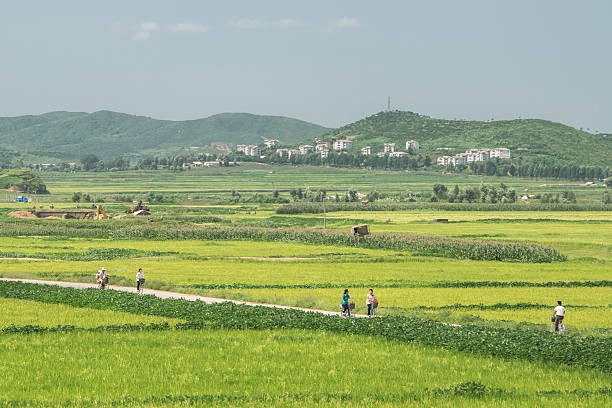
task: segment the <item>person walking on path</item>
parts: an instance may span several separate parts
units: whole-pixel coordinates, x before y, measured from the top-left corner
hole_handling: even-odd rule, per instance
[[[142,294],[144,289],[145,277],[141,267],[140,269],[139,267],[137,274],[136,275],[137,293]]]
[[[559,324],[563,321],[565,313],[566,310],[564,306],[562,306],[562,302],[560,299],[558,302],[557,300],[557,305],[554,309],[553,314],[555,320],[554,322],[555,324],[554,329],[555,333],[559,333]]]
[[[349,290],[349,289],[345,289],[342,298],[341,307],[342,305],[342,315],[348,317],[350,316],[349,300],[350,299]]]
[[[369,289],[369,291],[366,297],[366,301],[367,313],[368,317],[370,317],[374,316],[375,312],[375,307],[376,309],[375,303],[377,303],[377,301],[372,289]]]

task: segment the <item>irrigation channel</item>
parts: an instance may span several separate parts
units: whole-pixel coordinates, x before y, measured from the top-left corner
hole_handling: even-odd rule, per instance
[[[280,305],[261,303],[240,301],[228,299],[207,297],[190,294],[186,294],[160,290],[146,289],[145,294],[154,296],[165,299],[182,299],[190,301],[201,301],[210,304],[228,302],[235,304],[251,306],[259,306],[283,309],[289,309],[322,314],[333,316],[339,316],[341,312],[334,312],[325,310],[296,307]],[[0,281],[12,281],[37,284],[46,285],[52,285],[70,288],[83,289],[98,288],[98,285],[94,283],[70,282],[66,281],[55,281],[28,279],[8,278],[0,278]],[[119,286],[113,286],[106,289],[126,292],[137,293],[135,287]],[[368,315],[360,314],[352,314],[351,317],[365,318]]]

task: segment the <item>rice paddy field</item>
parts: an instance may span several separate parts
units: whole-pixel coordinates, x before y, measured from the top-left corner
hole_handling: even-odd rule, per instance
[[[376,325],[389,321],[389,333],[397,331],[396,320],[462,325],[457,330],[491,330],[503,349],[505,333],[534,351],[545,343],[551,346],[550,358],[533,357],[528,351],[509,356],[481,351],[489,345],[455,349],[460,333],[450,332],[445,341],[400,337],[335,326],[340,317],[327,317],[308,329],[284,324],[263,317],[251,321],[238,309],[223,319],[234,321],[239,328],[213,324],[176,313],[176,306],[157,306],[134,295],[114,299],[96,298],[96,302],[70,301],[70,293],[49,299],[40,290],[17,293],[0,281],[0,406],[311,406],[609,406],[612,401],[612,375],[609,357],[612,352],[612,218],[608,211],[439,211],[434,208],[409,211],[374,211],[287,215],[276,214],[274,204],[214,205],[214,201],[236,190],[287,191],[298,186],[322,186],[330,191],[349,188],[429,191],[433,182],[478,184],[480,179],[389,173],[356,174],[352,171],[302,173],[283,167],[194,173],[146,172],[138,178],[136,173],[53,175],[44,180],[52,193],[37,203],[68,209],[74,190],[102,196],[111,215],[120,215],[128,205],[111,197],[152,192],[177,195],[182,202],[151,205],[154,219],[73,220],[17,219],[8,213],[25,208],[21,203],[0,203],[0,276],[93,282],[96,271],[104,265],[114,285],[132,286],[137,268],[144,268],[148,287],[239,300],[339,311],[342,291],[348,287],[358,313],[364,313],[366,291],[372,287],[380,303]],[[414,234],[489,242],[526,243],[553,248],[566,256],[567,261],[536,262],[459,259],[428,251],[369,248],[365,245],[323,245],[296,241],[272,242],[243,239],[158,239],[141,235],[128,238],[115,232],[127,226],[164,230],[184,228],[283,228],[346,233],[357,223],[367,223],[372,234]],[[592,364],[555,359],[554,349],[562,344],[594,344],[609,360]],[[566,335],[550,334],[550,313],[560,298],[567,308]],[[516,189],[556,189],[547,182],[508,180]],[[447,223],[433,223],[438,218],[448,219]]]

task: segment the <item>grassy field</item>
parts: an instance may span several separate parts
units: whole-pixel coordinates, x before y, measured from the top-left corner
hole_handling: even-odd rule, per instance
[[[4,276],[29,277],[90,281],[102,265],[109,270],[112,284],[132,285],[137,267],[145,270],[150,287],[176,290],[219,297],[336,310],[342,289],[351,288],[359,312],[364,310],[363,300],[369,286],[375,289],[381,303],[380,313],[407,314],[420,313],[427,308],[447,308],[438,317],[463,322],[469,317],[520,322],[546,323],[549,308],[559,299],[580,310],[575,319],[568,320],[568,326],[579,328],[611,327],[603,317],[611,308],[610,267],[612,234],[607,213],[564,213],[558,218],[545,218],[556,215],[547,213],[536,219],[517,219],[517,213],[504,214],[507,218],[492,218],[490,213],[456,214],[459,219],[457,223],[435,224],[424,221],[433,214],[376,214],[379,218],[370,220],[373,231],[413,232],[495,240],[528,241],[542,243],[559,249],[569,256],[569,261],[543,264],[458,260],[422,256],[414,253],[351,247],[282,243],[230,241],[176,241],[118,240],[50,237],[4,238],[0,241],[0,273]],[[506,305],[495,311],[464,306],[490,306],[498,304]],[[536,305],[530,313],[525,313],[523,304]],[[393,223],[378,222],[389,217],[395,217]],[[256,214],[261,220],[266,214]]]
[[[304,406],[320,405],[337,406],[347,404],[385,406],[471,406],[477,405],[500,406],[533,405],[544,406],[607,406],[611,397],[600,391],[609,386],[609,376],[589,370],[561,368],[553,364],[537,364],[519,361],[501,362],[494,358],[477,357],[415,345],[406,345],[366,337],[293,330],[272,331],[191,331],[154,333],[54,333],[29,336],[27,343],[20,335],[5,335],[0,338],[2,349],[12,351],[3,356],[0,365],[4,374],[0,379],[0,402],[38,404],[48,406],[110,405],[133,406],[166,406],[211,404],[217,406]],[[558,395],[547,395],[552,383],[557,385]]]
[[[145,199],[148,192],[163,193],[171,196],[182,204],[214,204],[227,199],[232,191],[237,191],[244,195],[242,202],[255,193],[270,193],[276,190],[284,197],[289,197],[288,192],[292,189],[326,190],[329,195],[344,194],[350,189],[365,194],[374,191],[390,194],[411,192],[416,193],[431,193],[433,185],[437,183],[445,184],[450,188],[456,184],[462,188],[466,186],[477,187],[484,183],[498,186],[502,182],[520,194],[557,193],[567,190],[575,191],[579,202],[601,202],[602,189],[588,186],[584,183],[555,180],[522,179],[507,177],[494,177],[459,174],[443,174],[438,172],[382,171],[305,166],[276,166],[252,163],[243,163],[238,167],[194,169],[187,171],[128,171],[95,173],[81,172],[77,173],[43,172],[41,176],[51,194],[34,196],[36,203],[57,203],[63,200],[68,200],[75,191],[91,194],[95,201],[103,199],[107,202],[113,202],[115,198]],[[14,194],[0,194],[0,201],[12,201]]]
[[[84,226],[139,224],[166,231],[194,221],[202,225],[282,227],[317,230],[323,228],[323,214],[279,215],[272,205],[212,205],[238,190],[249,193],[305,187],[348,190],[430,191],[432,183],[479,185],[481,178],[418,174],[319,169],[304,174],[301,168],[252,166],[240,169],[177,173],[155,172],[53,174],[45,181],[52,194],[40,200],[61,207],[75,206],[68,198],[76,190],[113,200],[113,196],[143,196],[152,191],[176,195],[177,203],[152,205],[156,222],[127,220],[89,221],[16,220],[8,215],[11,210],[29,208],[18,203],[0,203],[0,276],[93,282],[96,271],[103,266],[109,270],[111,285],[133,285],[137,268],[143,267],[149,287],[235,299],[337,310],[343,288],[349,288],[358,312],[364,312],[366,290],[373,287],[380,302],[381,321],[386,316],[415,316],[450,323],[547,333],[551,309],[559,298],[567,305],[568,337],[581,338],[591,334],[608,340],[612,335],[609,317],[612,306],[612,218],[609,212],[567,211],[438,211],[434,209],[397,212],[337,212],[325,214],[325,228],[346,233],[357,223],[368,223],[372,233],[413,233],[490,241],[529,242],[554,248],[568,256],[565,262],[546,263],[479,261],[431,256],[420,252],[292,242],[128,239],[89,237]],[[417,344],[405,344],[370,336],[302,330],[173,330],[182,319],[48,303],[0,298],[3,315],[0,319],[0,369],[0,404],[56,406],[122,405],[129,406],[233,405],[238,406],[374,405],[384,406],[610,406],[610,373],[535,361],[500,359]],[[74,332],[20,333],[1,332],[4,328],[28,325],[52,328],[68,324],[82,329]],[[107,325],[167,324],[165,330],[104,331]],[[515,188],[544,191],[557,189],[540,181],[503,180]],[[35,226],[53,227],[59,223],[67,227],[65,236],[27,232]],[[121,214],[128,204],[113,201],[105,204],[112,215]],[[594,189],[585,190],[585,200],[595,199]],[[4,226],[18,232],[13,235],[1,234]],[[449,223],[432,223],[434,218],[449,218]],[[562,393],[549,393],[559,383]],[[207,225],[210,215],[220,219]]]
[[[36,325],[43,327],[52,327],[66,325],[87,328],[106,326],[114,324],[120,325],[127,324],[146,324],[166,322],[170,324],[176,324],[182,320],[164,318],[153,316],[146,316],[120,312],[113,312],[88,308],[76,308],[59,304],[53,305],[32,301],[0,298],[0,308],[4,311],[0,316],[0,329],[10,326]]]

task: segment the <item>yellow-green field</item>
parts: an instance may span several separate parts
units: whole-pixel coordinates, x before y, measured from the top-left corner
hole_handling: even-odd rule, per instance
[[[501,346],[511,347],[503,333],[525,333],[528,355],[499,356],[478,351],[487,341],[461,352],[452,347],[452,337],[426,343],[412,342],[365,333],[349,334],[319,327],[283,326],[266,314],[260,326],[240,326],[242,315],[222,316],[236,326],[189,326],[191,317],[171,313],[192,310],[171,302],[162,307],[147,297],[126,294],[106,299],[107,292],[91,290],[76,308],[68,290],[45,300],[45,290],[29,297],[28,288],[0,296],[0,406],[382,406],[445,406],[452,407],[497,406],[606,407],[611,405],[609,365],[558,362],[554,353],[540,355],[540,344],[529,344],[529,339],[542,339],[547,347],[589,340],[606,349],[612,334],[612,215],[605,211],[438,211],[431,209],[408,211],[369,211],[287,215],[276,214],[273,205],[211,205],[220,196],[230,196],[232,190],[254,192],[309,186],[333,190],[430,191],[433,182],[472,185],[481,181],[499,183],[494,179],[399,173],[319,170],[306,174],[290,167],[264,171],[255,167],[192,174],[159,172],[92,174],[53,174],[48,181],[51,196],[37,197],[39,205],[75,206],[67,201],[74,190],[105,198],[110,215],[121,215],[130,202],[112,201],[116,193],[125,197],[150,191],[180,195],[176,203],[152,205],[154,221],[126,219],[104,221],[20,220],[7,216],[10,211],[29,207],[15,203],[0,203],[0,226],[16,233],[0,233],[0,277],[40,278],[93,283],[96,272],[103,265],[109,272],[111,285],[134,285],[136,270],[143,267],[148,287],[232,299],[339,311],[342,290],[349,289],[358,313],[364,313],[367,289],[373,288],[380,302],[379,319],[334,319],[332,327],[339,322],[381,322],[385,330],[399,330],[385,324],[413,316],[430,321],[461,324],[459,328],[494,329]],[[83,226],[147,225],[163,231],[195,220],[206,228],[207,216],[219,217],[213,225],[313,229],[325,228],[349,234],[351,225],[367,223],[372,233],[413,233],[493,241],[527,242],[550,246],[568,256],[565,262],[540,263],[485,261],[429,256],[424,252],[285,242],[181,240],[94,238],[81,232]],[[567,308],[565,337],[549,333],[551,310],[560,298]],[[550,191],[541,181],[503,180],[519,190]],[[50,230],[60,224],[75,234],[57,235]],[[100,310],[92,299],[108,302]],[[436,218],[447,218],[449,223],[433,223]]]
[[[91,405],[152,406],[198,405],[233,406],[339,406],[347,404],[359,406],[534,406],[606,406],[611,397],[598,391],[609,386],[610,376],[594,371],[517,361],[503,361],[415,345],[406,345],[368,337],[288,330],[265,331],[194,331],[151,333],[86,333],[30,335],[25,343],[21,335],[0,335],[2,351],[0,385],[0,394],[3,401],[25,402],[43,406],[87,406]],[[484,386],[486,391],[481,396],[478,388],[463,396],[455,394],[458,385],[467,383]],[[546,395],[552,384],[559,395]]]
[[[164,323],[175,324],[182,320],[170,319],[153,316],[136,315],[122,312],[113,312],[91,308],[76,308],[59,304],[45,304],[33,301],[0,298],[0,308],[3,312],[0,316],[0,329],[12,325],[16,326],[33,325],[44,327],[52,327],[66,325],[89,328],[111,325]]]

